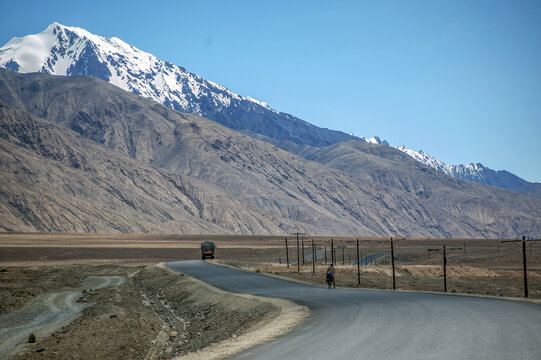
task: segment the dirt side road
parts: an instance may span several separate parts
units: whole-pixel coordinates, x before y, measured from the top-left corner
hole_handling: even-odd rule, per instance
[[[70,323],[79,316],[83,309],[84,309],[92,304],[84,303],[77,301],[83,297],[83,291],[79,289],[71,289],[58,292],[50,292],[39,296],[34,299],[22,309],[6,314],[0,316],[0,339],[2,339],[0,346],[0,358],[5,358],[16,349],[17,345],[25,342],[29,337],[29,333],[40,338],[45,338],[57,330]],[[83,284],[84,289],[93,289],[97,290],[102,288],[119,285],[125,283],[126,278],[121,276],[103,276],[101,277],[88,277]]]
[[[257,327],[270,322],[278,316],[279,310],[275,305],[255,298],[238,297],[201,284],[192,278],[156,267],[129,267],[75,265],[71,266],[35,267],[24,268],[10,267],[0,269],[0,333],[12,325],[18,315],[21,321],[28,324],[23,317],[29,310],[38,308],[48,301],[69,293],[68,297],[76,296],[76,303],[81,315],[69,323],[61,322],[59,327],[50,327],[52,331],[22,328],[18,337],[19,345],[10,349],[12,359],[166,359],[196,351],[215,343],[253,331]],[[88,282],[99,276],[111,276],[125,280],[112,283],[107,287],[94,286]],[[26,343],[30,333],[34,333],[37,339],[36,343]],[[1,337],[0,347],[7,343],[7,339]],[[53,301],[52,308],[65,303],[57,304]],[[11,318],[9,323],[3,319]]]

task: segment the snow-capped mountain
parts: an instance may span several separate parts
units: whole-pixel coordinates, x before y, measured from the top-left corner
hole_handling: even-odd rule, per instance
[[[320,128],[291,115],[274,110],[264,102],[237,94],[223,86],[191,73],[184,68],[158,59],[153,55],[136,48],[115,37],[107,38],[93,34],[81,28],[65,26],[54,22],[41,33],[12,39],[0,49],[0,67],[22,73],[39,72],[56,75],[87,75],[100,78],[128,91],[156,101],[178,111],[192,113],[208,118],[228,127],[262,139],[268,138],[281,142],[291,142],[301,145],[324,147],[341,141],[354,139],[373,144],[390,145],[385,141],[376,136],[368,138],[333,130]],[[528,182],[506,171],[495,171],[478,164],[449,166],[421,151],[417,152],[401,146],[397,148],[419,161],[448,175],[461,179],[501,187],[507,189],[541,194],[541,184]]]
[[[101,78],[123,89],[155,100],[168,106],[181,108],[188,112],[201,113],[201,104],[190,97],[199,98],[206,94],[216,107],[227,107],[234,101],[247,101],[268,108],[265,103],[246,97],[242,97],[211,81],[205,81],[200,77],[168,62],[162,62],[153,55],[140,50],[115,37],[107,38],[95,35],[83,29],[75,27],[67,27],[54,22],[43,33],[10,40],[0,51],[1,60],[0,64],[8,69],[23,73],[40,72],[56,75],[89,75]]]
[[[531,183],[505,170],[496,171],[484,166],[479,163],[474,163],[466,165],[448,165],[426,153],[421,150],[415,151],[404,146],[397,146],[395,148],[407,154],[418,161],[424,164],[448,175],[459,179],[502,188],[509,190],[518,191],[536,196],[541,198],[541,183]]]
[[[0,49],[0,66],[20,73],[41,72],[56,75],[88,75],[100,78],[128,91],[156,101],[176,110],[201,115],[236,130],[251,134],[259,134],[279,140],[288,140],[296,143],[317,146],[324,146],[352,138],[347,133],[319,128],[307,122],[290,115],[271,109],[266,103],[236,94],[225,87],[189,72],[185,68],[160,60],[151,54],[140,50],[115,37],[107,38],[95,35],[81,28],[65,26],[54,22],[41,33],[12,39]]]
[[[385,140],[383,140],[376,136],[368,138],[364,136],[357,137],[357,138],[364,142],[372,144],[387,145],[388,147],[389,143]],[[350,132],[349,135],[354,136],[356,136],[354,134]]]

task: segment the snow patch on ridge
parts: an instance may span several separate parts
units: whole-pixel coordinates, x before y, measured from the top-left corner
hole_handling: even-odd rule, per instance
[[[397,146],[395,148],[405,153],[416,160],[447,175],[460,179],[482,183],[486,183],[487,172],[492,171],[479,163],[473,163],[466,165],[448,165],[426,153],[421,150],[419,151],[415,151],[404,146]]]
[[[369,138],[362,136],[361,137],[355,136],[353,132],[350,132],[349,135],[357,138],[367,143],[374,144],[389,145],[389,143],[385,140],[380,139],[378,136],[371,137]]]

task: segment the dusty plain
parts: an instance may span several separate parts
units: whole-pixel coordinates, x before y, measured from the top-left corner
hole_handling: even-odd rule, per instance
[[[36,331],[36,343],[19,344],[12,353],[12,358],[80,358],[168,359],[190,354],[219,342],[239,337],[269,323],[279,315],[279,309],[272,304],[258,299],[242,299],[205,287],[188,277],[173,273],[155,265],[162,262],[200,259],[199,243],[206,238],[217,243],[216,262],[250,271],[288,278],[324,286],[325,252],[329,264],[332,258],[330,237],[299,237],[299,254],[296,236],[241,236],[113,234],[66,234],[34,233],[30,234],[2,233],[0,237],[0,316],[16,313],[29,307],[42,295],[77,288],[82,292],[76,302],[88,305],[76,319],[66,326],[43,333]],[[522,298],[524,294],[522,243],[479,239],[394,239],[396,286],[398,290],[443,292],[442,246],[447,245],[447,289],[450,293]],[[359,251],[361,257],[383,252],[378,259],[360,267],[360,287],[356,263],[356,238],[333,238],[337,268],[337,286],[382,289],[392,289],[392,271],[389,239],[361,238]],[[541,242],[526,242],[527,275],[529,299],[541,299]],[[124,276],[127,281],[117,286],[99,289],[83,289],[84,279],[90,276],[112,276]],[[312,238],[317,249],[317,265],[313,267],[311,248]],[[289,240],[286,254],[285,237]]]

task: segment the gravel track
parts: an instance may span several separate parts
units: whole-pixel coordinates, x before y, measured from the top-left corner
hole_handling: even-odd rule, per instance
[[[127,279],[122,276],[104,276],[102,277],[88,277],[83,283],[80,289],[43,294],[39,296],[21,310],[2,315],[0,315],[0,339],[2,339],[0,346],[0,358],[7,358],[17,346],[26,343],[29,336],[33,333],[39,337],[44,337],[49,335],[60,328],[68,324],[78,317],[85,308],[93,305],[88,303],[78,303],[79,298],[83,295],[83,289],[99,289],[123,284]]]

